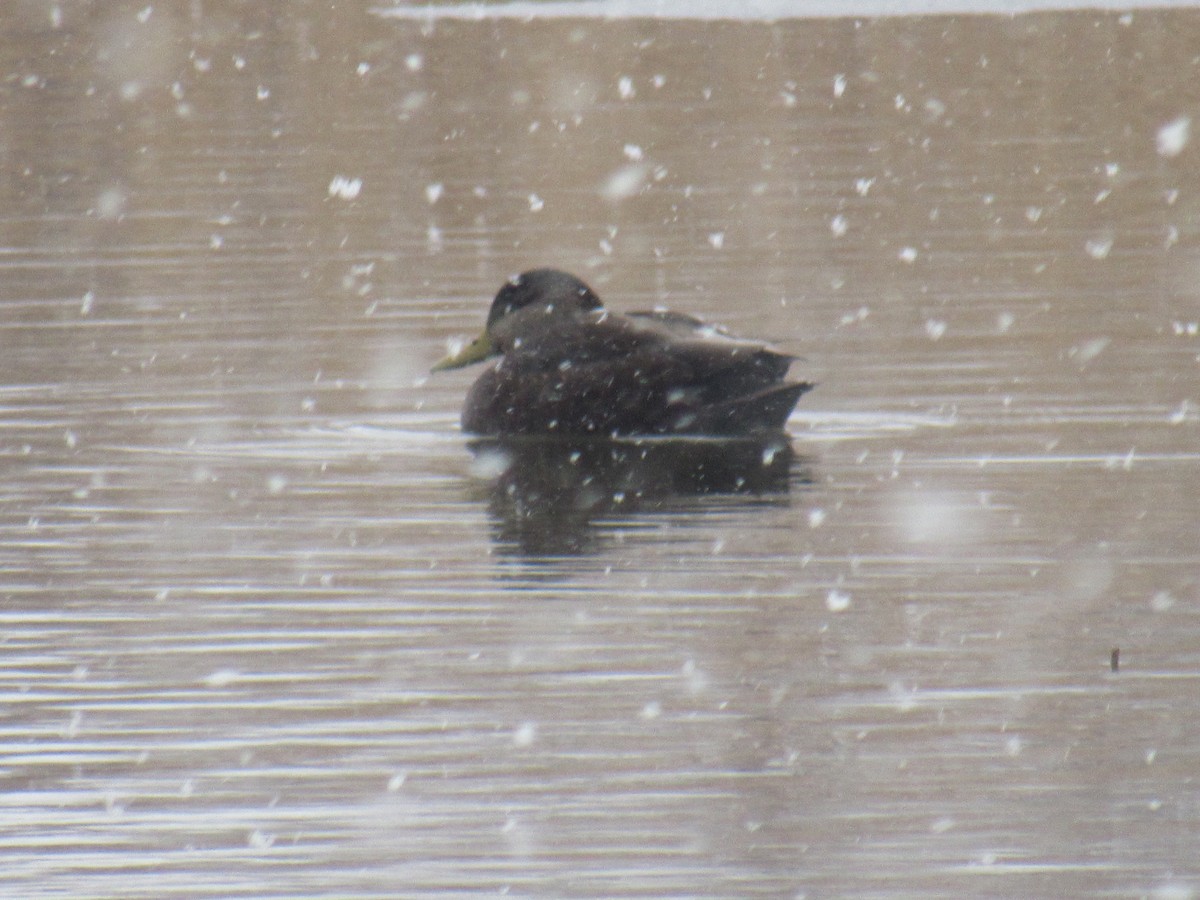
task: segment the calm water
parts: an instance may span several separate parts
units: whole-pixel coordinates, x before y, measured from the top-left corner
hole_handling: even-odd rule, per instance
[[[0,896],[224,896],[1191,897],[1200,892],[1200,617],[1200,179],[1198,167],[1200,12],[757,22],[562,19],[435,21],[296,5],[281,16],[221,0],[187,4],[12,4],[0,33],[0,466]],[[456,420],[472,372],[425,375],[448,341],[477,330],[502,279],[540,263],[578,271],[618,310],[672,304],[803,355],[795,373],[821,382],[792,418],[793,444],[733,472],[717,494],[698,491],[688,454],[627,462],[469,448]]]

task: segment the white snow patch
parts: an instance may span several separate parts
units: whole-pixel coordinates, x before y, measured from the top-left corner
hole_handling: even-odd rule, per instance
[[[492,480],[500,477],[509,469],[513,462],[512,458],[508,453],[498,450],[484,450],[475,455],[469,466],[469,472],[473,477],[483,480]]]
[[[840,320],[840,325],[845,326],[857,324],[864,322],[870,314],[870,309],[864,306],[852,312],[843,314]]]
[[[968,544],[982,537],[983,524],[980,520],[979,504],[975,498],[955,492],[932,489],[915,489],[901,492],[889,498],[887,512],[896,537],[907,543],[927,546],[934,549]]]
[[[1165,612],[1170,610],[1175,604],[1175,597],[1168,591],[1163,590],[1157,592],[1152,596],[1150,601],[1151,609],[1155,612]]]
[[[518,747],[527,747],[531,745],[536,738],[537,729],[535,723],[527,722],[522,724],[513,732],[513,744]]]
[[[1068,356],[1083,364],[1089,363],[1101,354],[1111,343],[1111,337],[1101,336],[1083,342],[1073,347],[1068,352]]]
[[[1180,881],[1169,881],[1155,887],[1150,894],[1151,900],[1194,900],[1197,896],[1196,889],[1194,885]]]
[[[126,192],[120,186],[114,186],[104,190],[98,195],[95,206],[95,210],[98,217],[105,220],[117,220],[123,215],[127,200]]]
[[[249,847],[253,849],[261,850],[270,848],[275,843],[275,836],[257,829],[256,829],[249,834],[247,841]]]
[[[1158,128],[1156,136],[1156,142],[1157,152],[1163,157],[1174,157],[1179,155],[1189,142],[1191,121],[1189,116],[1182,116]]]
[[[1115,575],[1115,568],[1110,559],[1099,553],[1087,552],[1070,557],[1063,562],[1060,572],[1061,596],[1066,600],[1076,602],[1091,602],[1104,595],[1112,583]]]
[[[1092,238],[1086,241],[1085,245],[1085,249],[1089,256],[1096,260],[1101,260],[1106,258],[1109,254],[1112,248],[1114,241],[1112,234],[1105,233]]]
[[[826,598],[826,605],[829,610],[836,613],[844,611],[848,609],[851,603],[851,596],[848,594],[835,589],[830,590]]]
[[[888,693],[899,711],[909,711],[916,707],[917,703],[916,691],[899,681],[894,681],[888,684]]]
[[[698,668],[694,660],[688,658],[681,668],[681,673],[684,679],[688,692],[694,695],[701,692],[707,688],[708,684],[707,676]]]
[[[337,174],[332,179],[328,187],[328,194],[339,199],[352,200],[358,196],[362,187],[362,178],[353,177]]]
[[[202,680],[206,686],[215,688],[226,687],[236,682],[242,678],[242,673],[233,669],[220,669],[211,673]]]

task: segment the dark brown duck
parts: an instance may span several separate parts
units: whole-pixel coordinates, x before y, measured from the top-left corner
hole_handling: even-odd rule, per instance
[[[497,356],[498,360],[483,372],[468,393],[462,415],[463,430],[480,435],[546,434],[614,436],[650,435],[743,436],[782,429],[801,395],[813,387],[809,382],[785,380],[793,357],[758,342],[734,337],[722,329],[688,315],[666,311],[636,312],[623,315],[607,311],[594,291],[574,275],[548,268],[528,271],[507,282],[494,298],[483,334],[434,366],[434,371],[456,368]]]

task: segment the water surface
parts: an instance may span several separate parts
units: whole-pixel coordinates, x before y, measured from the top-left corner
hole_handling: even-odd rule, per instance
[[[0,219],[0,642],[0,831],[6,896],[990,896],[1192,896],[1197,889],[1200,627],[1198,192],[1194,134],[1200,16],[1190,11],[764,22],[566,19],[408,20],[356,9],[267,11],[219,3],[13,7],[0,43],[4,215]],[[610,471],[583,492],[561,463],[474,454],[456,421],[472,372],[425,374],[449,341],[479,329],[491,294],[514,271],[548,263],[578,272],[618,310],[670,304],[802,355],[796,374],[820,382],[791,419],[792,446],[763,478],[706,494],[668,468]]]

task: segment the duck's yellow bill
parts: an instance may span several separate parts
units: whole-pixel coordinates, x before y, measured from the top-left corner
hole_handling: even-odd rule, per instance
[[[430,370],[434,372],[458,368],[482,361],[494,353],[491,342],[486,333],[483,333],[470,342],[452,350],[446,357],[436,363]]]

